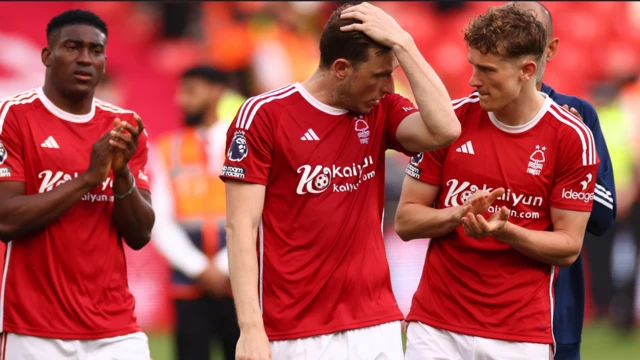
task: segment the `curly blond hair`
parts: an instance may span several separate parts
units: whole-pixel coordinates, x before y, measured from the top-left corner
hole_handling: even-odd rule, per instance
[[[527,55],[533,56],[537,61],[541,59],[546,46],[547,33],[543,24],[536,19],[535,13],[531,10],[524,10],[512,4],[499,7],[491,7],[483,14],[471,20],[464,31],[464,39],[469,47],[479,51],[483,54],[491,53],[507,59],[512,59]]]

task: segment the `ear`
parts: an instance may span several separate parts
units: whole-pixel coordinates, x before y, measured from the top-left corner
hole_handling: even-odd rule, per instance
[[[332,69],[335,75],[339,80],[343,80],[349,76],[355,70],[351,62],[345,59],[336,59],[332,65]]]
[[[520,79],[524,82],[529,80],[535,77],[537,68],[537,66],[535,62],[530,60],[525,60],[522,64],[521,68],[521,72]]]
[[[559,38],[553,38],[549,43],[547,47],[547,53],[546,58],[547,56],[547,62],[551,61],[555,56],[558,48],[559,42]]]
[[[49,67],[50,65],[50,60],[51,52],[49,48],[47,47],[46,47],[42,49],[41,54],[41,60],[45,67]]]

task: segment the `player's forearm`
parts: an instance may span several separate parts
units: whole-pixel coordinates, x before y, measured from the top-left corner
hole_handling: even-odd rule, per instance
[[[452,107],[451,99],[445,86],[436,73],[420,53],[412,38],[408,36],[404,41],[394,46],[393,50],[408,79],[423,122],[428,133],[428,138],[437,144],[428,144],[439,148],[448,145],[458,137],[461,131],[461,127]]]
[[[395,226],[396,231],[401,238],[405,241],[416,239],[432,238],[444,235],[452,231],[462,223],[459,216],[460,207],[452,207],[441,209],[437,209],[418,204],[409,204],[400,204],[396,213]]]
[[[137,188],[133,188],[133,192],[122,199],[114,198],[114,206],[112,218],[115,226],[119,233],[124,239],[128,246],[135,250],[139,250],[149,242],[151,237],[151,233],[155,220],[155,215],[152,207],[149,201],[143,197],[141,193]],[[129,170],[120,174],[114,175],[113,188],[114,194],[125,194],[130,190],[133,184],[133,178]]]
[[[563,267],[571,265],[577,258],[580,252],[582,245],[582,239],[573,238],[567,233],[559,231],[541,231],[526,229],[512,223],[508,222],[501,233],[494,235],[494,238],[509,245],[516,250],[525,255],[536,260],[550,265],[563,266]]]
[[[0,238],[4,241],[15,240],[41,230],[47,225],[61,216],[84,196],[88,192],[95,186],[91,184],[83,174],[54,188],[47,192],[35,194],[14,196],[3,200],[0,204]]]
[[[264,329],[264,325],[260,307],[258,291],[258,283],[259,271],[256,250],[257,226],[234,224],[234,219],[228,219],[226,231],[227,231],[227,246],[229,266],[229,273],[236,311],[239,325],[242,330],[252,328]]]

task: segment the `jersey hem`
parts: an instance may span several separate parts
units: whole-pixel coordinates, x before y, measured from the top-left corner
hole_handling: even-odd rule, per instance
[[[465,335],[474,336],[498,340],[546,344],[553,345],[553,340],[551,335],[545,336],[525,335],[521,335],[510,333],[503,333],[477,329],[455,326],[454,325],[441,323],[423,316],[409,315],[406,320],[407,322],[416,321],[432,327]]]
[[[5,320],[3,328],[3,332],[12,333],[29,336],[65,340],[95,340],[120,336],[127,335],[141,331],[141,328],[137,325],[115,330],[111,330],[100,332],[84,332],[80,333],[52,331],[37,329],[33,329],[7,324]]]
[[[341,331],[353,330],[371,326],[379,325],[394,321],[403,320],[403,314],[399,313],[392,316],[359,322],[346,324],[342,324],[320,330],[316,330],[290,333],[278,333],[280,334],[267,333],[269,341],[279,341],[299,339],[309,337],[325,335]]]
[[[10,181],[21,182],[25,183],[26,181],[24,177],[22,178],[12,178],[8,177],[4,178],[0,177],[0,181]]]
[[[219,178],[225,183],[227,179],[236,180],[248,183],[253,183],[267,186],[267,179],[263,180],[258,178],[252,177],[247,177],[241,178],[223,175],[219,175]]]
[[[570,205],[552,202],[550,202],[550,206],[558,209],[585,212],[591,212],[593,208],[589,207],[586,207],[582,205]]]

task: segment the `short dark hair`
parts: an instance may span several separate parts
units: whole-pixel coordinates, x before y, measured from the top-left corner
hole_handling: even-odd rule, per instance
[[[536,17],[533,12],[521,9],[515,5],[508,5],[499,7],[491,7],[483,14],[472,19],[465,30],[464,38],[468,46],[484,54],[491,53],[509,59],[517,58],[526,55],[533,55],[538,62],[541,58],[547,45],[547,34],[544,26]]]
[[[378,49],[377,54],[388,53],[391,49],[376,42],[361,31],[344,31],[340,30],[341,27],[352,24],[362,22],[351,19],[340,19],[341,11],[357,4],[352,2],[340,6],[332,13],[323,30],[320,39],[320,67],[325,69],[329,68],[334,61],[341,58],[345,59],[352,63],[356,68],[359,64],[368,60],[368,49],[373,47]]]
[[[46,30],[46,34],[48,39],[57,31],[69,25],[88,25],[97,29],[108,36],[108,31],[106,23],[97,15],[90,11],[78,9],[66,11],[52,18],[48,24]]]
[[[227,72],[219,70],[211,66],[207,65],[199,65],[190,68],[183,72],[181,76],[182,79],[195,78],[201,79],[206,81],[212,84],[220,84],[228,86],[232,79],[231,74]]]

